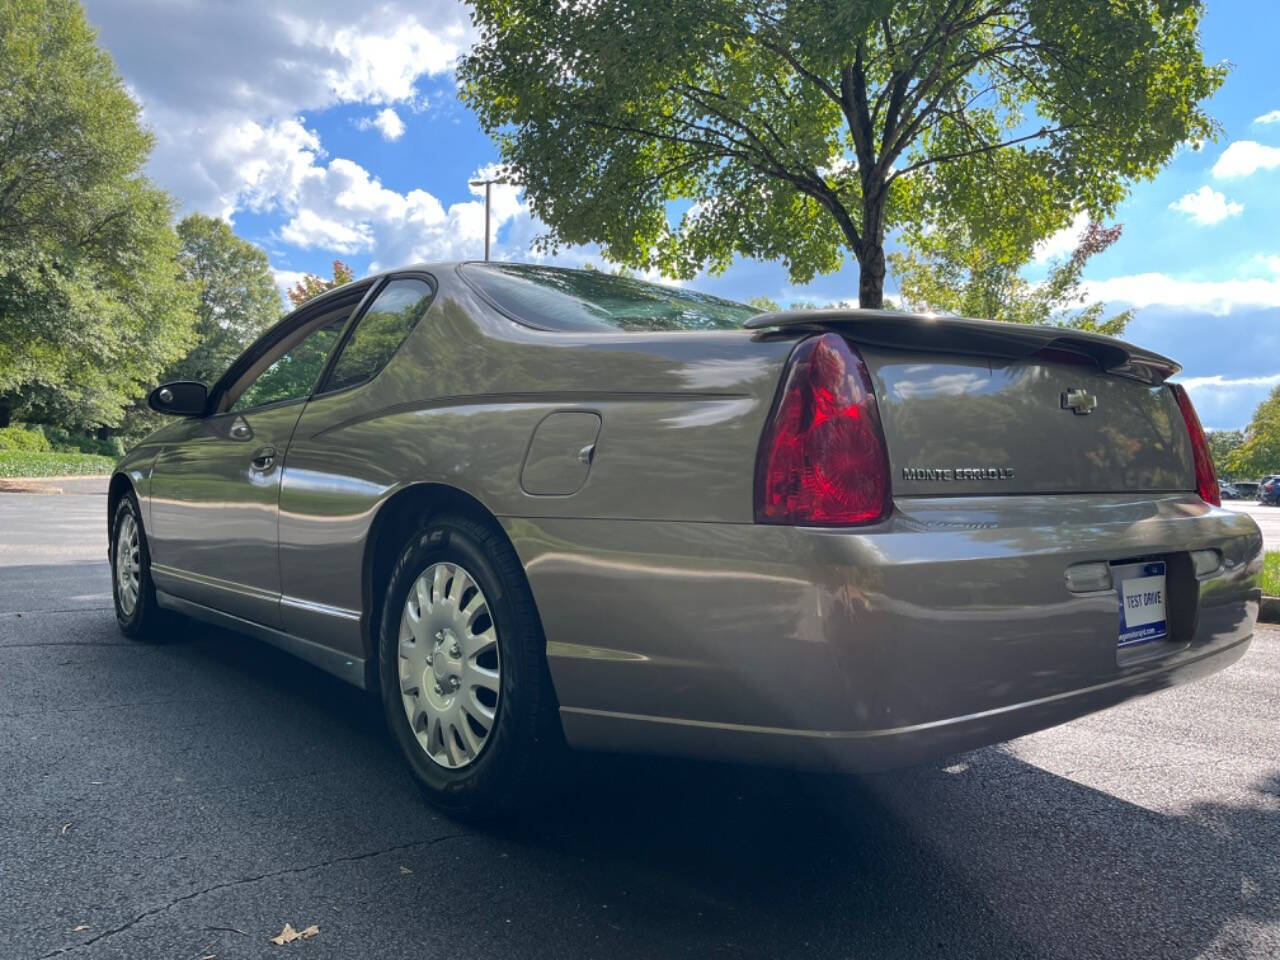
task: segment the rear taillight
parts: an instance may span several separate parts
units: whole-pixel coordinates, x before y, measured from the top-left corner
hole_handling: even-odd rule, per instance
[[[1179,407],[1191,440],[1198,494],[1206,502],[1216,506],[1221,506],[1221,497],[1207,439],[1189,396],[1181,385],[1169,384]]]
[[[859,354],[836,334],[823,334],[801,342],[793,352],[777,404],[763,437],[758,457],[756,480],[756,521],[762,523],[841,526],[870,524],[887,517],[892,507],[888,456],[870,376]]]

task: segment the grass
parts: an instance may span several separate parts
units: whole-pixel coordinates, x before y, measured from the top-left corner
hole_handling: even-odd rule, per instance
[[[1265,554],[1262,578],[1262,586],[1264,594],[1270,596],[1280,596],[1280,551],[1270,551]]]
[[[23,451],[0,451],[0,477],[43,477],[48,476],[109,474],[113,466],[113,459],[95,454]]]

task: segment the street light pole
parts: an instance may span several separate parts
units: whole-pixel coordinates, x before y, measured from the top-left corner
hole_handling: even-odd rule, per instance
[[[485,263],[490,260],[490,219],[491,197],[491,186],[495,183],[502,183],[507,182],[502,178],[488,178],[469,181],[470,185],[477,187],[483,185],[485,189],[485,233],[484,256]]]

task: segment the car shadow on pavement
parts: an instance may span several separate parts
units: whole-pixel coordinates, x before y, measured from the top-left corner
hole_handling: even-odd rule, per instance
[[[964,780],[939,765],[862,779],[826,777],[624,758],[587,759],[582,789],[548,818],[524,822],[511,835],[590,865],[590,880],[574,889],[575,894],[623,897],[640,876],[687,918],[696,905],[701,920],[755,955],[797,953],[797,936],[818,954],[921,956],[1194,957],[1214,943],[1227,955],[1246,954],[1258,927],[1280,921],[1280,808],[1280,775],[1273,773],[1257,784],[1258,806],[1203,805],[1186,816],[1170,816],[1144,809],[1021,761],[997,748],[969,756],[984,773]],[[647,921],[631,930],[639,937],[654,927]],[[953,785],[933,790],[944,777]]]
[[[477,842],[478,872],[494,876],[484,912],[496,938],[505,922],[543,929],[542,949],[520,948],[521,956],[733,956],[1194,957],[1204,954],[1273,956],[1280,912],[1280,768],[1262,771],[1247,805],[1203,804],[1177,816],[1153,811],[1031,765],[998,746],[902,773],[852,778],[638,757],[580,755],[567,790],[512,820],[457,829]],[[180,655],[211,659],[267,682],[279,695],[309,702],[341,722],[377,759],[375,774],[403,786],[390,794],[430,818],[434,812],[414,796],[371,699],[279,653],[222,631],[210,631]],[[428,918],[435,881],[427,866],[375,906],[388,916]]]

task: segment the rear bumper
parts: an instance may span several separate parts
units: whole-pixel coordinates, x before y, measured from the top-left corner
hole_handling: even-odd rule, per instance
[[[1207,506],[1194,495],[1103,496],[901,499],[890,521],[857,533],[751,525],[572,520],[510,520],[507,528],[526,566],[547,634],[550,665],[569,742],[584,748],[647,751],[827,769],[872,770],[908,765],[1025,734],[1216,671],[1242,657],[1252,635],[1260,597],[1261,536],[1249,516]],[[1171,639],[1117,652],[1118,601],[1113,589],[1072,592],[1065,571],[1074,564],[1155,556],[1170,559]],[[1219,550],[1220,568],[1198,579],[1189,566],[1188,550]]]

